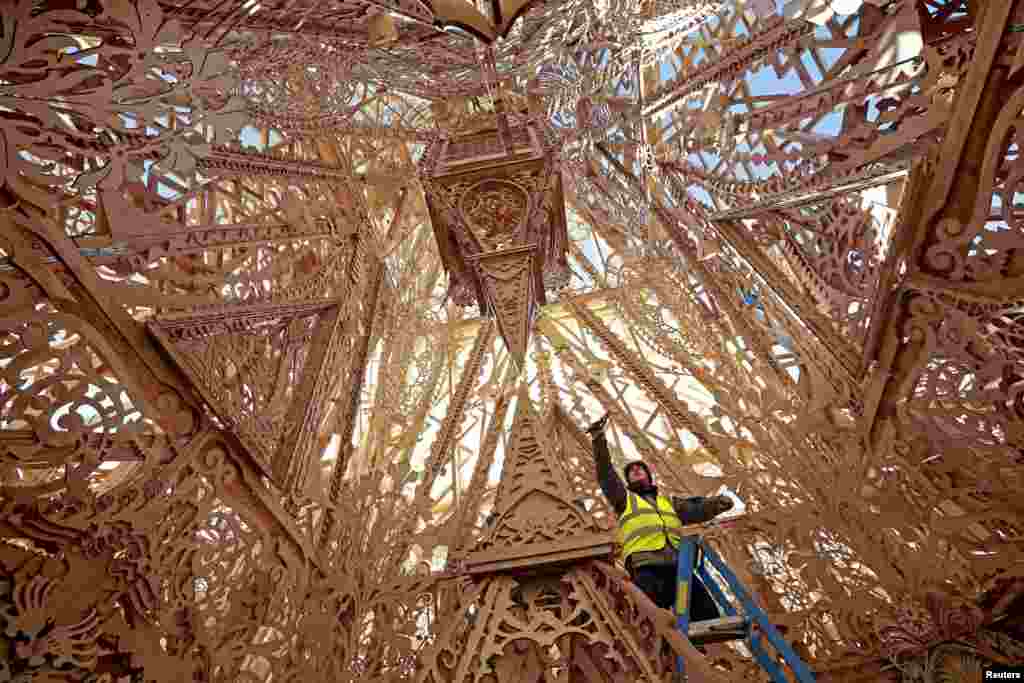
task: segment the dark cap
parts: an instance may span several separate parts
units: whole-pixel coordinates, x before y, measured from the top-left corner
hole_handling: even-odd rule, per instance
[[[651,485],[655,484],[653,474],[648,465],[644,461],[639,460],[628,463],[624,468],[622,473],[628,484],[629,480],[629,473],[632,468],[637,467],[642,467],[645,471]]]

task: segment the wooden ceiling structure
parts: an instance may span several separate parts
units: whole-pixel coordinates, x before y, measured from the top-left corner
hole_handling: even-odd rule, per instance
[[[0,682],[96,683],[429,681],[440,683],[669,681],[672,651],[691,660],[690,681],[762,681],[743,649],[717,644],[699,656],[607,557],[613,519],[599,491],[582,427],[608,411],[615,459],[644,458],[673,492],[735,495],[738,513],[707,534],[823,681],[923,683],[968,679],[986,662],[1024,663],[1024,332],[1023,197],[1024,3],[1019,0],[303,0],[2,0],[0,17]],[[509,578],[508,566],[555,552],[576,562],[526,579]],[[530,160],[529,174],[508,166],[517,153]]]

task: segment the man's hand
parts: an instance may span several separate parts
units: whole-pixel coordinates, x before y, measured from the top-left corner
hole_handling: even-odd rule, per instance
[[[730,497],[723,495],[710,497],[705,500],[705,508],[710,514],[713,517],[717,516],[732,509],[734,505],[733,501]]]
[[[609,414],[606,413],[603,417],[593,423],[587,428],[586,432],[590,435],[592,439],[604,433],[609,419]]]

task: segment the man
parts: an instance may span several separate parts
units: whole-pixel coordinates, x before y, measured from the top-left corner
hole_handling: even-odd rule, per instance
[[[598,479],[603,492],[619,518],[620,541],[627,569],[636,585],[661,609],[674,609],[677,569],[676,559],[680,536],[677,530],[684,525],[705,522],[731,509],[734,505],[728,496],[671,498],[659,494],[649,467],[642,460],[629,463],[624,470],[626,485],[613,468],[605,434],[608,419],[607,414],[587,429],[591,437]],[[721,617],[719,609],[701,580],[694,575],[691,585],[691,623]]]

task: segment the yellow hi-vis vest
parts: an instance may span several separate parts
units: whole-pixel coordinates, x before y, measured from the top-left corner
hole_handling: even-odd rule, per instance
[[[656,551],[663,549],[668,539],[675,548],[679,545],[682,522],[678,517],[669,499],[660,495],[656,497],[657,507],[652,506],[647,500],[633,492],[629,492],[626,506],[619,520],[619,542],[622,547],[622,556],[624,560],[634,553]]]

